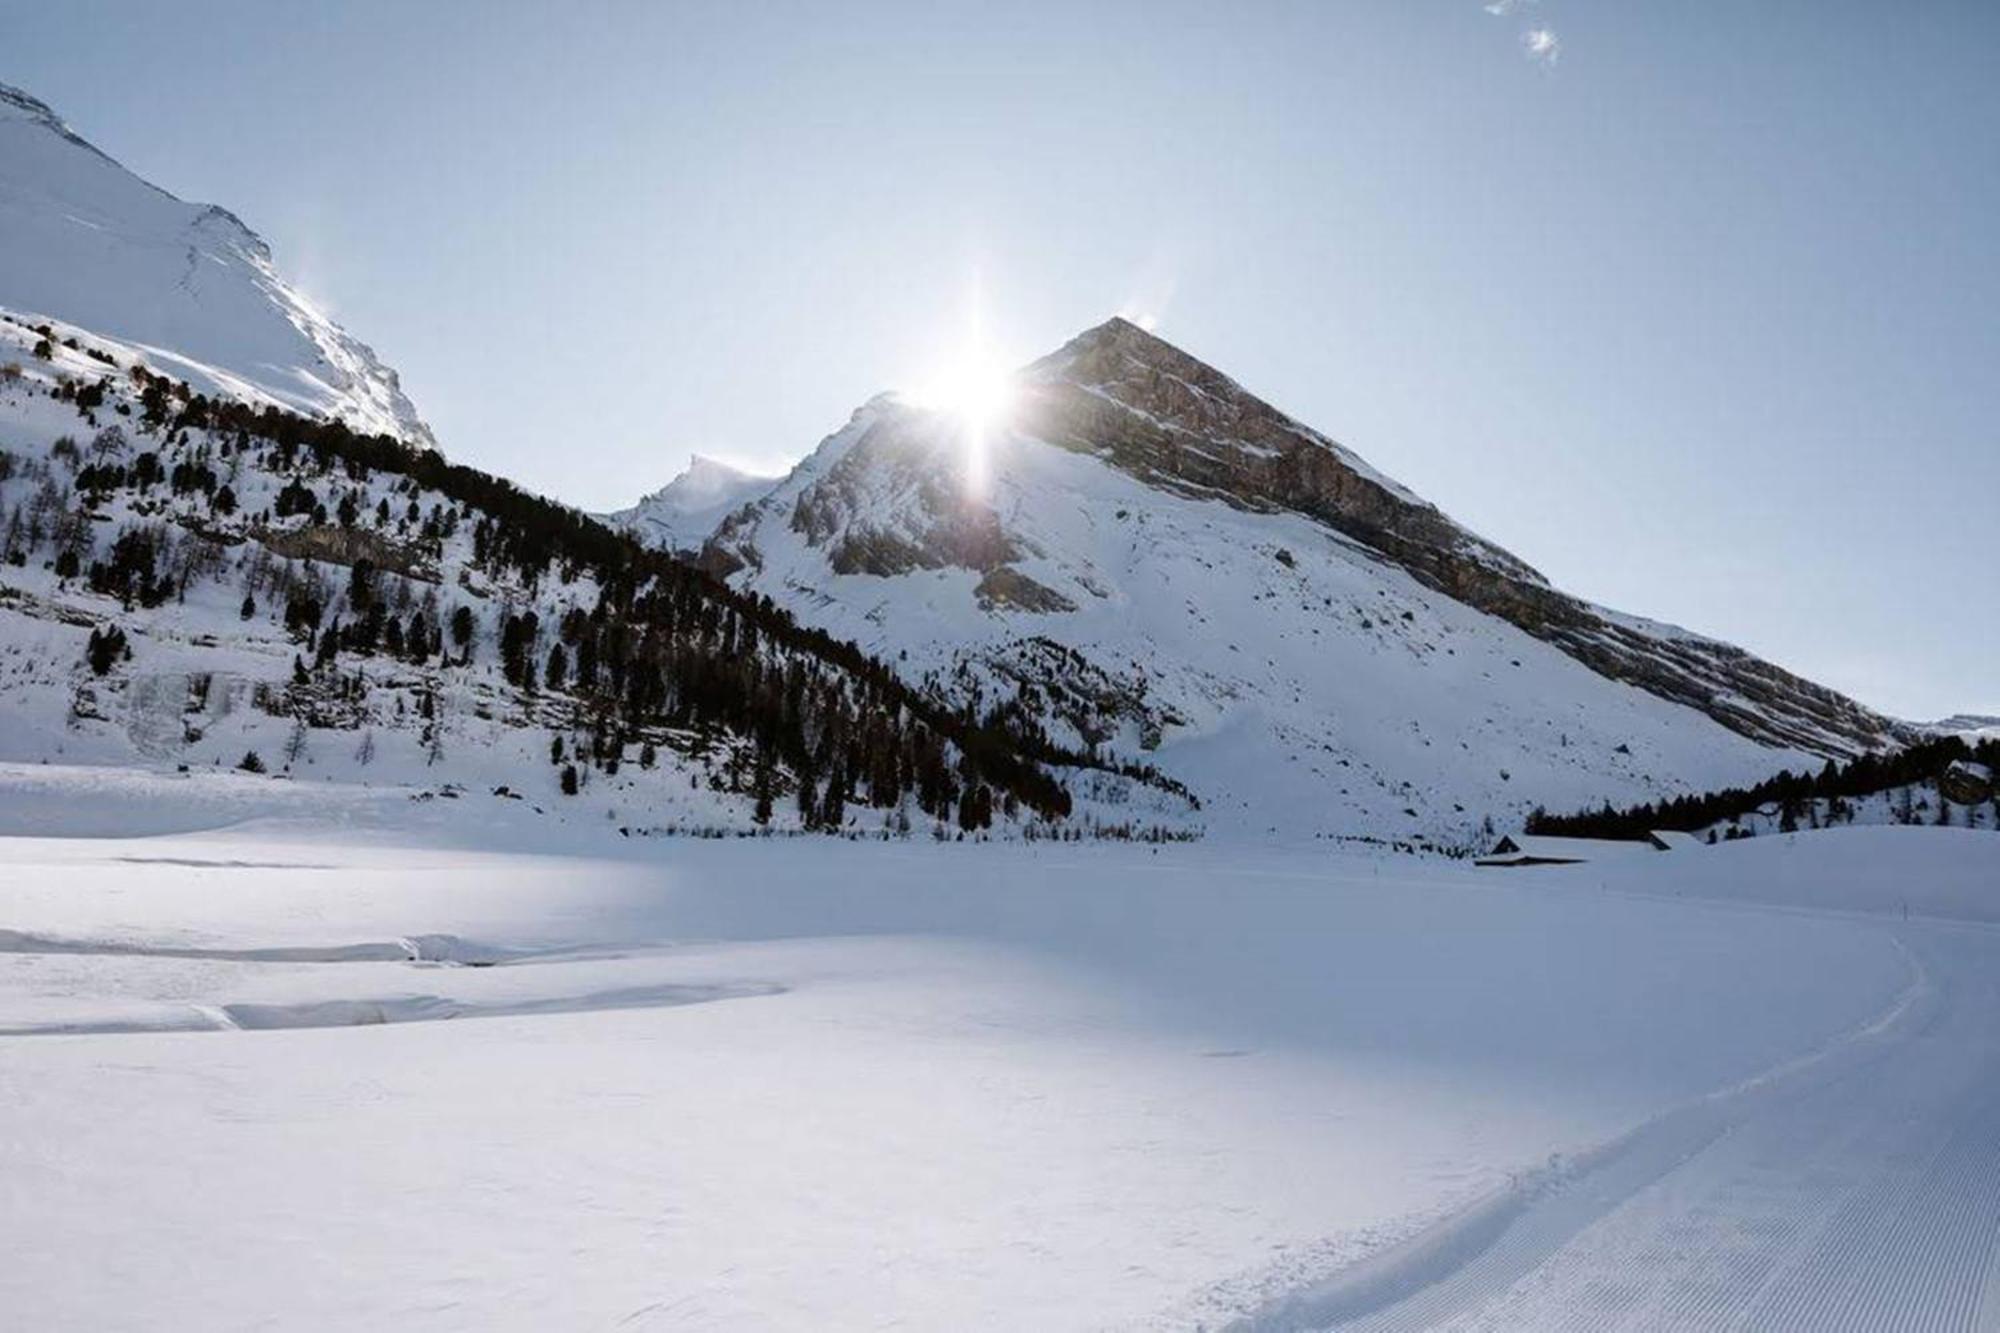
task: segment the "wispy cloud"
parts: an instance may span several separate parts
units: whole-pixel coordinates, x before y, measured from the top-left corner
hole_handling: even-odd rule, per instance
[[[1534,25],[1523,29],[1520,39],[1522,50],[1528,59],[1544,66],[1553,66],[1558,62],[1562,49],[1561,39],[1551,26]],[[1539,0],[1483,0],[1482,9],[1491,16],[1503,18],[1525,15],[1539,5]]]
[[[1177,285],[1177,276],[1183,265],[1178,253],[1182,246],[1162,240],[1155,243],[1144,266],[1137,275],[1129,294],[1119,313],[1148,331],[1154,330],[1164,316],[1173,298]]]

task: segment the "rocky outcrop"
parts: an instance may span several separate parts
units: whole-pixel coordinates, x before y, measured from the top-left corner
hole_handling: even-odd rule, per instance
[[[1184,724],[1182,716],[1152,700],[1146,674],[1135,667],[1120,671],[1109,670],[1078,651],[1049,637],[1038,635],[1017,639],[981,661],[997,680],[1010,686],[1024,709],[1033,716],[1054,720],[1066,727],[1087,747],[1109,743],[1123,728],[1133,728],[1140,751],[1157,750],[1167,728]]]
[[[968,494],[952,469],[941,464],[934,417],[914,410],[883,405],[864,410],[839,440],[842,447],[822,471],[796,493],[786,522],[812,546],[825,550],[834,573],[892,576],[922,569],[960,568],[987,573],[1009,564],[1023,555],[990,506]],[[723,577],[760,560],[751,536],[763,516],[754,508],[727,518],[703,549],[702,564]]]
[[[288,528],[258,528],[254,533],[256,540],[279,556],[347,566],[366,561],[376,568],[426,582],[438,582],[438,550],[421,543],[400,542],[369,530],[328,524]]]
[[[987,571],[973,591],[984,610],[1013,609],[1042,614],[1074,611],[1076,605],[1061,594],[1011,567],[1001,566]]]
[[[1946,767],[1939,777],[1938,788],[1942,798],[1963,805],[1976,805],[1994,799],[1996,794],[1995,774],[1986,765],[1968,760],[1955,760]]]

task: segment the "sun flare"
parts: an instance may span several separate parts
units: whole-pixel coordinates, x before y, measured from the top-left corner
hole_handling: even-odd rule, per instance
[[[1005,428],[1015,403],[1017,382],[1014,370],[990,346],[985,335],[984,315],[978,287],[975,282],[965,330],[951,359],[908,395],[918,406],[947,415],[954,424],[961,456],[965,489],[970,497],[979,498],[986,491],[992,444]]]
[[[927,408],[951,414],[968,430],[984,436],[1001,427],[1012,403],[1014,394],[1013,373],[1002,361],[981,353],[969,353],[956,364],[942,373],[915,394],[917,401]]]

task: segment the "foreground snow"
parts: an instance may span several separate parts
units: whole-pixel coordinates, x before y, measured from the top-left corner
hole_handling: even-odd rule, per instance
[[[2000,979],[2000,940],[1988,924],[2000,915],[2000,850],[1988,834],[1899,828],[1844,830],[1669,858],[1643,858],[1607,877],[1562,870],[1535,872],[1556,892],[1712,894],[1752,905],[1761,919],[1786,902],[1823,920],[1831,910],[1878,921],[1912,966],[1912,984],[1874,1022],[1812,1052],[1645,1121],[1624,1137],[1576,1157],[1265,1307],[1253,1322],[1259,1328],[1426,1329],[1982,1329],[2000,1326]]]
[[[1923,923],[1905,932],[1921,978],[1907,1000],[1872,1029],[1828,1056],[1669,1124],[1655,1153],[1638,1152],[1578,1180],[1569,1191],[1532,1200],[1491,1248],[1417,1295],[1351,1322],[1353,1328],[1546,1329],[1560,1328],[1987,1329],[2000,1325],[2000,1079],[2000,987],[1996,987],[1996,941],[1990,934]]]
[[[1795,1097],[1802,1068],[1823,1081],[1874,1047],[1908,1050],[1913,1013],[1950,1025],[1966,975],[1992,976],[1992,936],[1889,919],[1670,901],[1673,892],[1739,892],[1789,855],[1797,883],[1900,860],[1906,883],[1932,862],[1971,884],[2000,842],[1963,831],[1857,830],[1649,861],[1632,871],[1482,872],[1431,863],[1268,852],[727,841],[508,850],[509,826],[452,809],[353,805],[335,823],[276,810],[235,828],[140,839],[0,839],[0,1053],[5,1305],[27,1327],[128,1323],[449,1326],[1178,1328],[1248,1317],[1275,1327],[1311,1327],[1331,1289],[1375,1270],[1430,1288],[1464,1267],[1468,1221],[1544,1217],[1533,1201],[1617,1163],[1643,1189],[1662,1136],[1724,1088],[1747,1121],[1763,1114],[1744,1086]],[[1558,1244],[1485,1248],[1514,1262],[1443,1314],[1540,1325],[1532,1300],[1572,1299],[1604,1276]],[[1394,1316],[1393,1280],[1356,1308]],[[1838,1180],[1812,1198],[1838,1208]]]

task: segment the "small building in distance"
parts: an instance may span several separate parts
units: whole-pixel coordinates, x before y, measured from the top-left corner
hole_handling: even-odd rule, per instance
[[[1616,840],[1520,834],[1503,836],[1486,855],[1475,859],[1475,865],[1501,867],[1572,864],[1626,859],[1681,847],[1699,846],[1699,840],[1688,834],[1654,833],[1642,840]]]

